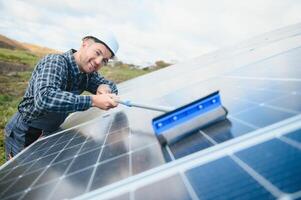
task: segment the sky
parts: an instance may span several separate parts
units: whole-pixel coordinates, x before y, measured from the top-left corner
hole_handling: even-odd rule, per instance
[[[301,0],[295,0],[178,0],[65,0],[0,0],[0,33],[16,40],[48,47],[61,51],[66,51],[71,48],[78,49],[81,43],[81,37],[90,32],[112,31],[118,39],[121,48],[117,54],[119,60],[128,63],[144,66],[150,65],[156,61],[161,60],[174,63],[180,62],[231,45],[263,33],[301,22]]]

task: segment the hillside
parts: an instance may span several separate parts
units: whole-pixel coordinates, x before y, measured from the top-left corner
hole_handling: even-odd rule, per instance
[[[11,73],[9,72],[19,71],[23,71],[30,70],[40,58],[50,53],[60,53],[59,51],[45,47],[40,46],[33,44],[25,43],[17,41],[0,34],[0,74]]]
[[[15,40],[9,38],[5,36],[0,34],[0,48],[2,48],[14,50],[26,50],[26,48],[19,42]]]
[[[56,53],[62,53],[62,52],[49,48],[40,46],[33,44],[25,43],[21,43],[22,45],[23,46],[32,53],[40,57],[42,57],[47,54]]]
[[[59,51],[45,47],[40,46],[38,45],[21,42],[17,41],[0,34],[0,48],[8,49],[12,50],[16,50],[27,51],[36,55],[40,57],[50,53],[60,53]]]

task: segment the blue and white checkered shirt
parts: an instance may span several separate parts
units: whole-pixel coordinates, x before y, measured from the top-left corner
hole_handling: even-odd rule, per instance
[[[48,112],[53,112],[68,113],[86,110],[92,106],[92,101],[91,96],[79,95],[84,91],[88,91],[95,94],[99,85],[102,84],[106,84],[110,86],[112,92],[116,94],[118,93],[116,85],[111,81],[107,80],[98,73],[96,72],[89,74],[84,73],[80,71],[75,61],[73,54],[76,51],[72,49],[62,55],[58,54],[49,54],[39,61],[34,70],[25,94],[21,102],[18,107],[19,112],[22,114],[24,121],[29,122],[34,119],[36,119]]]

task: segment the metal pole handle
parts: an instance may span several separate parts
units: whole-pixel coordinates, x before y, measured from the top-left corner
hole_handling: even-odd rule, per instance
[[[144,104],[136,103],[129,101],[127,101],[117,100],[115,101],[123,105],[130,107],[137,107],[139,108],[151,110],[163,112],[168,112],[172,110],[173,110],[173,108],[161,106],[157,106]]]

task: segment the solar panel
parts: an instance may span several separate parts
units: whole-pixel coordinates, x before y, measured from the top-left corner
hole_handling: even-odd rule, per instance
[[[300,142],[301,144],[301,134],[299,130],[294,132],[293,132],[285,136],[288,138],[293,140],[297,142]]]
[[[101,116],[101,123],[96,121],[80,127],[74,130],[62,132],[49,138],[42,139],[34,144],[2,169],[1,183],[0,187],[2,198],[15,198],[30,199],[40,197],[40,194],[45,193],[43,196],[51,199],[70,198],[98,188],[128,177],[129,176],[159,165],[165,162],[157,143],[155,139],[146,137],[143,145],[137,144],[137,133],[131,133],[128,124],[126,116],[121,111],[110,115]],[[118,171],[112,178],[112,171]],[[137,164],[142,162],[143,160],[143,164]]]
[[[258,198],[267,199],[272,199],[273,196],[264,188],[258,183],[246,172],[235,163],[231,158],[227,156],[219,159],[207,164],[188,170],[186,173],[187,178],[190,180],[192,186],[200,199],[260,199]],[[231,185],[231,188],[226,186]]]
[[[301,165],[301,150],[284,142],[280,139],[274,139],[242,151],[237,153],[237,157],[268,180],[270,182],[278,188],[285,193],[292,193],[297,192],[301,190],[301,173],[300,169]],[[266,152],[263,154],[260,152]]]
[[[301,129],[300,113],[301,77],[300,63],[301,59],[301,23],[277,31],[259,36],[249,41],[208,54],[190,61],[184,62],[138,78],[119,84],[121,98],[141,102],[145,102],[172,107],[179,107],[216,90],[220,91],[223,104],[229,111],[228,119],[197,131],[175,144],[162,148],[154,135],[151,125],[152,119],[162,113],[139,109],[122,107],[106,112],[96,113],[92,110],[71,117],[70,124],[87,119],[85,123],[36,142],[0,169],[0,199],[61,199],[68,198],[89,199],[109,198],[120,199],[155,199],[159,198],[170,199],[192,199],[277,198],[288,197],[293,199],[301,197],[300,165]]]
[[[142,195],[146,198],[154,199],[162,197],[165,199],[171,199],[175,198],[173,191],[176,193],[178,199],[277,199],[296,199],[301,197],[301,180],[300,176],[301,154],[301,143],[292,143],[292,140],[288,139],[291,134],[301,133],[301,116],[299,115],[269,127],[255,131],[251,133],[220,144],[215,143],[213,147],[195,153],[153,169],[141,174],[100,189],[79,197],[78,199],[96,199],[99,197],[111,199],[117,195],[127,194],[137,199],[142,199]]]

